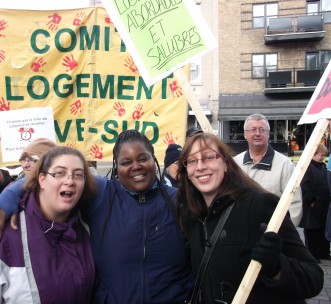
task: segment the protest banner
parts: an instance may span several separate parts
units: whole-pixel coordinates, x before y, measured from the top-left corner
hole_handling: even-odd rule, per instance
[[[331,100],[327,98],[331,91],[329,88],[330,78],[331,61],[330,61],[319,82],[298,124],[306,123],[317,122],[317,123],[294,170],[290,179],[267,226],[266,232],[272,231],[277,233],[284,219],[296,192],[312,158],[322,137],[330,122],[331,114],[329,110],[331,107]],[[251,260],[251,261],[232,302],[232,304],[245,304],[259,273],[261,269],[261,265],[258,261]]]
[[[106,9],[120,33],[123,40],[128,48],[133,59],[147,85],[151,85],[160,80],[187,64],[191,62],[194,58],[199,57],[216,47],[217,43],[196,4],[194,0],[154,0],[136,1],[114,0],[102,0],[103,5]]]
[[[101,7],[95,7],[74,10],[44,11],[0,10],[0,112],[28,108],[52,107],[54,115],[54,125],[57,143],[61,145],[69,145],[82,151],[87,160],[112,161],[112,149],[119,133],[127,129],[137,129],[148,137],[151,141],[161,165],[167,145],[173,143],[184,144],[188,109],[187,100],[173,73],[151,86],[146,85],[123,41],[105,9]],[[187,66],[185,73],[189,74]]]
[[[55,135],[53,111],[51,107],[43,107],[41,108],[28,108],[19,110],[5,111],[0,111],[0,128],[2,148],[2,158],[4,162],[17,162],[24,148],[31,142],[37,138],[48,138],[53,141],[56,142]]]

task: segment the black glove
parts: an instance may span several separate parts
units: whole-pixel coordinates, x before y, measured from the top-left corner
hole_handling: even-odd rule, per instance
[[[280,268],[280,255],[282,248],[282,241],[278,234],[274,232],[265,232],[261,238],[255,245],[252,249],[251,256],[252,259],[261,263],[262,266],[261,273],[269,277],[273,277],[279,272]]]

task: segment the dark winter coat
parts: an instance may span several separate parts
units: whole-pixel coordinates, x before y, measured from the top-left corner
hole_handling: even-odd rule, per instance
[[[315,229],[324,228],[326,225],[326,219],[329,207],[330,201],[330,194],[329,190],[327,174],[327,170],[326,166],[324,162],[317,162],[312,159],[301,182],[301,186],[303,199],[303,216],[299,226],[303,228],[311,229]]]
[[[205,304],[215,303],[214,299],[221,299],[227,302],[231,303],[251,260],[251,249],[260,238],[262,234],[261,224],[269,222],[279,198],[272,194],[255,192],[251,191],[234,204],[223,231],[217,242],[203,281],[202,293]],[[279,281],[259,275],[247,302],[254,304],[294,304],[305,303],[305,299],[317,295],[323,287],[323,271],[303,244],[289,216],[286,216],[280,229],[279,234],[283,241],[283,248],[280,258],[281,270],[281,276]],[[205,240],[210,238],[223,211],[233,200],[229,197],[222,197],[213,203],[205,220],[194,219],[190,214],[186,214],[187,237],[191,246],[192,265],[194,274],[196,275],[204,252]],[[223,287],[223,299],[221,293]]]
[[[193,284],[186,240],[178,227],[174,216],[159,188],[154,186],[143,194],[133,193],[124,188],[118,181],[98,178],[99,186],[98,196],[88,212],[88,221],[91,233],[91,240],[96,268],[99,279],[99,283],[96,293],[96,302],[114,304],[170,304],[182,303],[189,298],[192,290]],[[165,186],[165,191],[169,194],[170,203],[174,204],[174,199],[177,189]]]

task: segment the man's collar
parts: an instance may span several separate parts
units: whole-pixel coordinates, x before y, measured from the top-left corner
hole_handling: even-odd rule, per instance
[[[272,163],[274,156],[275,152],[269,143],[268,148],[265,154],[259,162],[251,168],[258,169],[269,171],[271,170]],[[253,160],[250,155],[249,149],[248,149],[245,154],[243,160],[243,165],[253,164]]]

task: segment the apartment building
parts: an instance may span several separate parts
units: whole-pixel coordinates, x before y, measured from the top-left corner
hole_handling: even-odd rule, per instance
[[[314,127],[314,124],[296,125],[303,113],[331,57],[331,0],[303,0],[255,1],[219,0],[219,107],[218,116],[220,137],[231,144],[237,152],[244,149],[243,125],[246,117],[253,113],[262,113],[268,118],[271,126],[270,138],[272,144],[284,150],[287,145],[291,152],[303,149]]]

